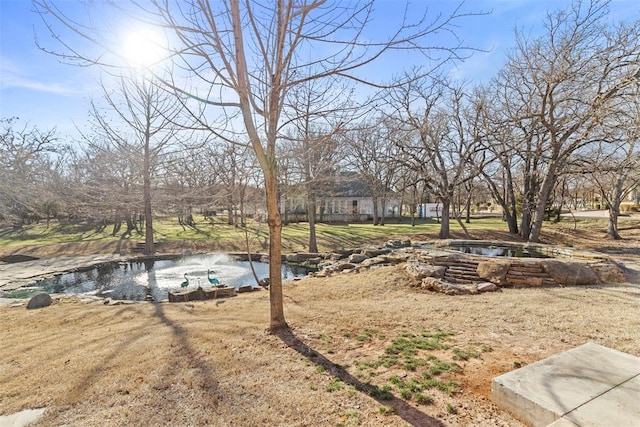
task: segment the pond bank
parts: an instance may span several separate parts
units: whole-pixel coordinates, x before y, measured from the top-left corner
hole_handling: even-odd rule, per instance
[[[72,256],[64,256],[40,258],[22,262],[12,263],[0,262],[0,290],[6,291],[13,290],[26,286],[40,279],[50,277],[67,272],[85,268],[91,268],[99,264],[111,262],[123,262],[127,260],[127,257],[113,254],[93,254],[95,255]]]

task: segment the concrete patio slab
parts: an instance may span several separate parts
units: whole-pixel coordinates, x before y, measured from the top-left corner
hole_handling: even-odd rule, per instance
[[[44,414],[46,408],[40,408],[38,409],[27,409],[14,414],[6,415],[0,415],[0,427],[23,427],[35,422]]]
[[[518,417],[534,426],[546,426],[553,423],[553,427],[618,425],[623,426],[640,425],[640,406],[637,399],[640,394],[640,358],[592,343],[588,343],[495,378],[492,384],[492,397],[496,403]]]
[[[601,426],[605,424],[611,426],[640,426],[640,376],[636,376],[628,381],[570,412],[563,417],[577,425],[584,427],[591,426]],[[600,423],[593,423],[596,419]]]

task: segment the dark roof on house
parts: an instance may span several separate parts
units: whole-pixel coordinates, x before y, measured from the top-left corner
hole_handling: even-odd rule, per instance
[[[365,180],[358,173],[352,172],[344,172],[336,176],[327,179],[324,185],[319,186],[317,193],[317,197],[345,197],[368,198],[372,196],[371,192]]]

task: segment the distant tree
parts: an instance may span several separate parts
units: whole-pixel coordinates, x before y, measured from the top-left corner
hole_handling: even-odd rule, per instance
[[[51,163],[48,156],[56,151],[56,138],[54,129],[43,133],[37,126],[32,126],[28,124],[20,125],[18,118],[0,118],[0,218],[19,227],[25,224],[39,219],[41,215],[41,209],[49,204],[47,215],[51,213],[51,192],[47,185],[52,175]]]
[[[618,229],[618,218],[620,214],[621,203],[640,186],[640,106],[637,99],[638,95],[635,90],[628,93],[616,107],[617,111],[612,111],[605,123],[605,134],[602,141],[593,144],[588,151],[579,156],[581,166],[577,171],[586,175],[597,188],[609,213],[607,232],[608,236],[613,239],[621,239]]]
[[[438,201],[442,203],[442,214],[439,238],[450,238],[450,216],[457,191],[468,181],[476,177],[483,165],[477,160],[482,158],[483,146],[477,142],[469,127],[468,114],[464,111],[469,108],[463,86],[446,85],[443,81],[417,80],[408,85],[394,91],[389,99],[395,111],[390,117],[406,135],[396,141],[404,166],[413,170],[420,176],[429,192],[437,197]]]
[[[398,177],[397,188],[400,193],[402,204],[400,208],[400,214],[407,210],[405,207],[407,204],[412,227],[416,225],[416,216],[419,203],[423,202],[426,190],[423,181],[417,171],[404,166],[405,161],[396,158],[397,163],[399,166],[398,171],[399,175]]]
[[[138,229],[137,218],[143,207],[141,201],[143,197],[141,184],[142,178],[142,163],[140,159],[104,140],[101,135],[92,135],[84,134],[83,151],[72,165],[75,178],[71,183],[76,198],[73,219],[105,224],[114,223],[111,233],[114,237],[119,234],[124,223],[127,227],[121,236],[128,236]]]
[[[162,156],[172,144],[177,146],[178,130],[182,124],[180,115],[182,106],[173,93],[168,92],[145,74],[134,71],[126,75],[118,76],[116,89],[109,88],[103,83],[103,100],[106,105],[106,111],[93,101],[91,115],[97,126],[98,131],[102,132],[105,140],[112,144],[126,157],[140,159],[142,183],[144,230],[145,239],[144,254],[148,256],[155,254],[154,243],[152,202],[153,194],[152,188],[155,173]]]
[[[518,180],[521,176],[519,172],[524,163],[518,155],[521,151],[513,145],[515,141],[522,142],[521,128],[507,119],[508,105],[503,105],[503,99],[493,85],[486,87],[476,87],[472,95],[471,102],[477,118],[475,136],[477,140],[485,149],[483,158],[484,166],[474,165],[479,171],[479,175],[492,197],[501,208],[510,233],[519,235],[518,218]]]
[[[318,252],[316,232],[317,193],[326,191],[336,173],[337,165],[340,161],[342,152],[338,137],[345,123],[351,120],[354,112],[351,100],[343,94],[350,93],[348,87],[342,87],[337,84],[331,85],[331,81],[310,80],[292,89],[287,96],[288,107],[285,112],[288,131],[281,139],[281,149],[280,162],[286,161],[293,176],[297,176],[304,189],[303,193],[306,200],[306,210],[309,227],[308,251],[312,253]]]
[[[350,169],[355,170],[364,181],[372,197],[373,209],[373,225],[384,225],[385,218],[386,202],[392,186],[398,175],[398,171],[394,164],[394,160],[398,154],[398,146],[394,144],[389,135],[392,131],[382,117],[377,120],[373,120],[346,134],[345,150],[347,155],[345,162]]]
[[[253,154],[249,145],[236,142],[217,141],[208,148],[208,157],[211,167],[211,173],[215,174],[220,185],[218,199],[222,205],[226,205],[228,212],[227,224],[245,227],[246,223],[246,211],[245,206],[247,189],[253,177],[253,171],[257,168]]]
[[[212,193],[218,181],[212,179],[212,171],[209,167],[211,160],[205,157],[208,153],[206,146],[202,146],[198,143],[198,148],[191,147],[180,150],[171,150],[165,157],[161,165],[161,171],[158,176],[159,180],[158,190],[161,194],[161,200],[165,212],[177,216],[178,222],[183,228],[198,228],[194,215],[201,207],[206,206],[214,199]]]

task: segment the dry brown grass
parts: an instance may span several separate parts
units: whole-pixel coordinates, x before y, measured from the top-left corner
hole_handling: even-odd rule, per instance
[[[522,424],[490,403],[490,379],[502,373],[590,341],[640,356],[640,271],[640,228],[636,222],[621,229],[625,241],[606,241],[603,221],[575,230],[566,226],[546,228],[543,241],[611,252],[631,267],[628,284],[581,288],[507,289],[499,293],[457,297],[418,292],[410,286],[401,268],[389,267],[326,278],[311,278],[285,284],[285,312],[293,333],[276,336],[266,333],[269,320],[268,292],[260,291],[224,300],[174,304],[139,303],[115,306],[84,302],[77,298],[58,299],[52,306],[35,311],[0,303],[0,414],[9,414],[28,408],[48,408],[38,425],[103,426],[197,426],[202,425],[355,426],[438,425],[517,426]],[[404,398],[395,390],[393,400],[380,399],[378,392],[395,376],[408,380],[415,374],[399,366],[360,370],[359,362],[378,360],[393,341],[403,334],[443,330],[454,332],[447,343],[453,347],[483,349],[477,358],[456,362],[462,370],[443,374],[443,380],[459,382],[461,389],[451,394],[433,390],[426,392],[434,402],[420,405],[414,397]],[[514,239],[506,233],[474,231],[475,239]],[[442,360],[452,361],[451,349],[428,352]],[[76,253],[96,252],[97,247],[80,248],[65,248]]]
[[[386,267],[365,272],[325,278],[311,278],[285,284],[285,311],[294,335],[273,336],[265,332],[269,319],[268,292],[260,291],[224,300],[174,304],[139,303],[115,306],[83,302],[76,298],[61,299],[47,309],[33,310],[0,304],[0,415],[31,408],[48,408],[38,425],[108,426],[135,425],[163,426],[234,425],[324,426],[347,425],[377,426],[426,425],[457,425],[518,426],[519,422],[490,403],[490,381],[494,376],[589,341],[640,356],[640,316],[640,288],[630,285],[582,288],[507,289],[500,293],[457,297],[417,292],[409,288],[402,269]],[[421,406],[412,399],[381,400],[371,396],[372,387],[383,387],[392,375],[410,377],[412,373],[397,367],[376,369],[375,375],[358,372],[357,361],[377,359],[395,338],[406,332],[434,331],[440,329],[455,332],[449,342],[452,346],[490,349],[476,358],[457,362],[463,370],[444,377],[461,383],[460,391],[451,394],[429,390],[434,403]],[[433,353],[443,360],[451,356],[451,352],[440,350]]]

